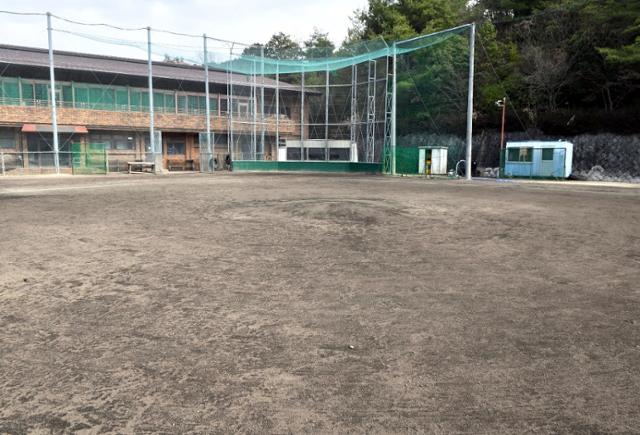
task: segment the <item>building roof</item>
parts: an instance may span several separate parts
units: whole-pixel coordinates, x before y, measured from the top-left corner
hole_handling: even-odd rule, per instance
[[[537,141],[507,141],[506,148],[554,148],[573,149],[573,144],[570,142],[562,140],[556,141]]]
[[[142,77],[148,77],[148,66],[146,60],[61,51],[54,50],[54,68],[75,71],[86,71]],[[37,67],[49,67],[48,49],[6,45],[0,44],[0,63]],[[204,82],[204,71],[202,66],[153,61],[153,77],[167,79],[183,81]],[[209,70],[209,83],[227,85],[228,76],[225,71],[215,70]],[[251,86],[252,77],[247,75],[233,74],[233,85]],[[280,81],[279,88],[283,90],[290,90],[299,91],[301,87]],[[277,82],[270,78],[264,77],[265,88],[275,88]],[[258,76],[256,84],[261,85],[262,79]]]

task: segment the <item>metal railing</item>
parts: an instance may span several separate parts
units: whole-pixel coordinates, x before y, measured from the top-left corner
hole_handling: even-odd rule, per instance
[[[149,105],[122,104],[99,102],[90,103],[86,102],[56,100],[56,107],[63,108],[87,110],[99,110],[119,112],[134,112],[149,113]],[[50,108],[50,101],[47,99],[37,99],[6,97],[0,97],[0,106],[14,106],[23,107],[46,108]],[[153,108],[155,113],[200,116],[205,116],[206,112],[205,108],[185,108],[161,106],[157,106]],[[253,120],[253,114],[242,111],[237,111],[233,113],[234,120]],[[227,118],[230,112],[223,110],[211,110],[211,117]],[[265,113],[265,123],[275,119],[275,114]],[[281,122],[291,120],[287,115],[282,114],[280,117]]]
[[[0,151],[0,175],[19,175],[56,173],[55,162],[55,153],[52,151],[26,151],[22,152],[12,151],[3,151]],[[73,160],[73,153],[70,151],[60,151],[59,156],[60,168],[72,174]]]
[[[17,175],[50,174],[56,174],[55,159],[55,151],[12,151],[0,150],[0,176]],[[65,150],[59,152],[59,160],[60,172],[71,174],[82,174],[105,173],[109,172],[109,158],[108,153],[104,150],[94,151],[90,150],[79,152]]]
[[[77,152],[65,150],[59,153],[60,172],[68,174],[95,174],[128,173],[128,163],[135,161],[153,161],[153,156],[148,153],[141,155],[136,151],[100,150],[96,151],[88,150]],[[4,150],[0,149],[0,176],[51,174],[56,174],[55,161],[55,153],[51,151],[26,151]],[[230,169],[230,161],[227,160],[228,153],[210,153],[204,152],[196,155],[191,159],[180,157],[173,157],[154,159],[165,163],[168,171],[191,171],[210,172]],[[249,153],[242,153],[239,158],[251,160],[253,156]],[[260,154],[255,156],[260,160],[264,157]]]

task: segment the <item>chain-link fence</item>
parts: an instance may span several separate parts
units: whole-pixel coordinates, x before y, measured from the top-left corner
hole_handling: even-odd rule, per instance
[[[0,151],[0,175],[21,175],[56,174],[55,153],[51,151],[30,151],[26,150],[21,152],[9,151]],[[109,172],[109,167],[107,164],[108,158],[105,150],[85,150],[75,149],[72,151],[63,151],[58,153],[58,172],[69,174],[105,174]]]
[[[430,144],[405,138],[463,136],[466,132],[470,25],[392,43],[381,38],[332,48],[275,49],[258,44],[249,45],[211,37],[144,28],[125,29],[116,26],[81,23],[48,14],[34,14],[41,28],[47,22],[47,50],[0,47],[0,145],[14,166],[19,155],[42,156],[29,170],[64,172],[73,165],[65,155],[71,152],[67,142],[78,142],[86,157],[76,173],[94,167],[88,144],[102,143],[105,151],[104,172],[126,171],[131,162],[145,161],[157,171],[211,171],[231,168],[233,161],[274,161],[357,162],[376,165],[388,173],[396,173],[396,147],[413,148]],[[455,141],[435,141],[445,148]],[[75,47],[82,47],[87,53],[75,53]],[[105,56],[106,52],[128,57]],[[457,150],[448,156],[459,156]]]

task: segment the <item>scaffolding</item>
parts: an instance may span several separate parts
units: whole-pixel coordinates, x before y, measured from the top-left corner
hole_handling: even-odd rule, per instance
[[[149,27],[130,30],[147,32],[144,40],[101,35],[79,31],[68,21],[46,13],[50,77],[50,89],[56,89],[54,37],[57,32],[101,44],[124,46],[145,52],[147,64],[147,90],[141,94],[139,106],[131,103],[139,97],[127,90],[127,110],[148,110],[148,152],[145,158],[161,169],[163,158],[163,137],[157,121],[161,114],[184,111],[204,118],[199,137],[199,166],[201,171],[211,171],[224,167],[221,161],[232,162],[276,160],[307,162],[358,162],[380,166],[383,173],[396,174],[397,147],[414,146],[416,134],[424,139],[421,145],[430,145],[429,141],[459,143],[458,137],[464,131],[466,138],[464,154],[449,152],[450,158],[467,161],[467,178],[471,175],[471,136],[473,109],[473,53],[475,26],[470,24],[406,40],[389,43],[382,38],[310,53],[280,51],[211,37],[155,30]],[[157,75],[163,59],[177,59],[180,65],[201,71],[203,102],[196,97],[179,95],[167,96],[155,88],[162,75]],[[61,104],[56,101],[56,92],[52,92],[49,101],[53,131],[53,149],[55,172],[60,171],[56,108]],[[460,92],[460,86],[466,87],[466,92]]]

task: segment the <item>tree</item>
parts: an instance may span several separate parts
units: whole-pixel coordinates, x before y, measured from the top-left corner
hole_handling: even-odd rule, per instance
[[[315,27],[308,40],[304,41],[305,56],[310,59],[317,58],[330,57],[333,53],[335,49],[335,45],[328,37],[328,33],[322,32]]]
[[[555,111],[558,107],[558,96],[563,89],[569,82],[570,78],[569,73],[570,67],[567,52],[561,48],[553,50],[545,50],[542,46],[527,46],[522,53],[522,66],[524,82],[527,84],[529,91],[529,101],[534,104],[540,102],[544,108],[550,111]]]
[[[476,3],[476,7],[483,11],[484,16],[493,22],[500,22],[517,20],[531,16],[535,11],[544,10],[549,4],[558,3],[557,1],[553,2],[548,0],[481,0]]]
[[[599,6],[591,5],[583,10],[586,20],[593,23],[592,28],[597,30],[595,40],[596,49],[604,58],[605,68],[609,76],[614,75],[617,80],[608,83],[613,86],[613,93],[620,91],[627,95],[631,92],[640,90],[640,1],[633,1],[625,2],[617,0],[603,0]],[[615,94],[610,99],[610,110],[616,106]]]
[[[244,55],[258,57],[262,56],[263,46],[262,44],[258,43],[254,43],[244,49],[242,54]],[[266,52],[266,47],[265,50]]]
[[[458,25],[467,14],[467,0],[370,0],[366,10],[356,11],[356,15],[352,26],[363,38],[372,39],[378,35],[390,41],[408,38],[420,34],[429,33]]]
[[[406,16],[399,10],[398,3],[391,0],[369,0],[369,4],[367,9],[358,12],[356,19],[361,24],[361,34],[364,39],[373,39],[376,37],[381,36],[386,39],[393,40],[407,38],[415,35],[416,31],[411,26]]]
[[[280,32],[273,35],[264,47],[265,52],[265,56],[278,59],[298,59],[302,57],[303,52],[299,44],[290,36],[282,32]]]
[[[181,64],[185,64],[186,63],[183,57],[179,56],[171,56],[170,54],[166,54],[164,55],[164,59],[163,61],[167,63]]]

